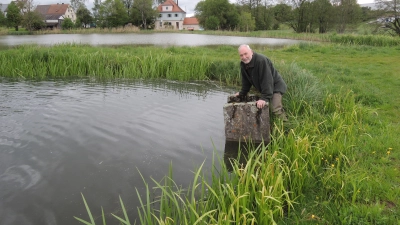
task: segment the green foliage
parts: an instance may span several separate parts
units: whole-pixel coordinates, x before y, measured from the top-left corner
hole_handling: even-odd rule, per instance
[[[14,27],[16,32],[17,30],[18,32],[18,27],[21,23],[22,19],[22,15],[19,8],[13,0],[8,6],[7,11],[7,25],[10,27]]]
[[[133,3],[131,11],[131,17],[133,24],[143,29],[147,29],[150,27],[154,27],[155,18],[158,13],[157,12],[152,6],[153,2],[152,0],[135,0]]]
[[[7,24],[7,20],[3,12],[0,10],[0,27],[6,26]]]
[[[122,0],[107,0],[103,2],[102,2],[99,9],[98,22],[100,27],[105,28],[110,28],[124,26],[128,21],[128,15],[127,11],[124,6]]]
[[[247,31],[252,31],[254,30],[256,26],[255,25],[255,19],[253,18],[252,17],[250,13],[242,12],[240,18],[238,28],[240,31],[244,31],[249,32]]]
[[[207,18],[204,25],[204,28],[208,30],[217,30],[219,27],[220,22],[218,18],[215,16],[211,16]]]
[[[336,17],[335,19],[336,25],[336,29],[338,33],[344,33],[344,32],[349,24],[350,25],[358,23],[361,19],[361,12],[362,14],[361,8],[358,4],[356,0],[345,0],[339,5],[334,8],[334,12]]]
[[[41,14],[36,11],[30,11],[26,13],[25,13],[23,17],[22,24],[25,28],[29,31],[39,30],[45,27],[46,25],[42,18]]]
[[[68,30],[73,28],[74,26],[74,24],[70,18],[65,18],[63,22],[62,23],[62,29],[64,30]]]
[[[84,4],[82,5],[80,5],[76,12],[77,22],[75,23],[82,23],[86,26],[93,22],[93,18],[90,11],[88,10]],[[81,26],[82,25],[78,26],[81,27]]]
[[[231,30],[235,28],[239,22],[238,18],[239,14],[236,8],[227,0],[205,0],[198,3],[195,8],[195,16],[199,21],[200,25],[208,29],[215,30],[213,29]]]

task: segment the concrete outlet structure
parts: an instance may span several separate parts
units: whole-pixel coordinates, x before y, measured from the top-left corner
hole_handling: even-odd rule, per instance
[[[255,143],[259,143],[263,142],[268,143],[270,142],[270,127],[269,106],[268,104],[261,109],[258,109],[256,106],[257,96],[252,95],[246,96],[243,100],[232,95],[228,97],[228,101],[223,107],[224,120],[225,124],[225,135],[227,140],[236,141],[251,141]]]

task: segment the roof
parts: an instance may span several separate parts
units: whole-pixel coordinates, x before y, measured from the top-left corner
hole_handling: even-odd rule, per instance
[[[172,10],[167,12],[186,12],[180,8],[173,0],[166,0],[165,2],[159,5],[157,9],[159,12],[163,12],[162,7],[165,6],[172,6]]]
[[[57,17],[57,20],[60,15],[65,15],[69,6],[69,4],[53,4],[51,5],[39,5],[36,7],[36,11],[37,11],[41,14],[47,17],[51,17],[53,18]]]
[[[184,17],[183,25],[199,25],[198,19],[195,17],[186,17],[185,19]]]

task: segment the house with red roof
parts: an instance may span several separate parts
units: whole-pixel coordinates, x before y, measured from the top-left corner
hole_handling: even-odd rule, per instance
[[[35,10],[40,13],[43,17],[47,27],[52,29],[55,28],[61,28],[61,25],[64,20],[64,19],[69,18],[75,23],[76,19],[76,15],[74,11],[70,5],[68,4],[61,3],[61,4],[57,3],[59,4],[43,5],[38,5]]]
[[[200,30],[201,28],[199,24],[199,22],[197,18],[195,17],[186,17],[184,20],[183,25],[183,29],[188,30]]]
[[[159,5],[157,9],[159,13],[158,17],[156,19],[155,25],[155,29],[161,30],[164,29],[181,30],[185,29],[194,30],[199,30],[199,24],[197,19],[193,17],[189,18],[186,18],[186,12],[179,7],[178,3],[173,0],[166,0],[161,4]]]

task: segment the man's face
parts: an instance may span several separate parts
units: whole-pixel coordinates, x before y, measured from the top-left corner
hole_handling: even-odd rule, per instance
[[[247,48],[246,46],[242,46],[239,50],[239,52],[240,58],[243,63],[247,64],[251,61],[253,53],[251,49]]]

